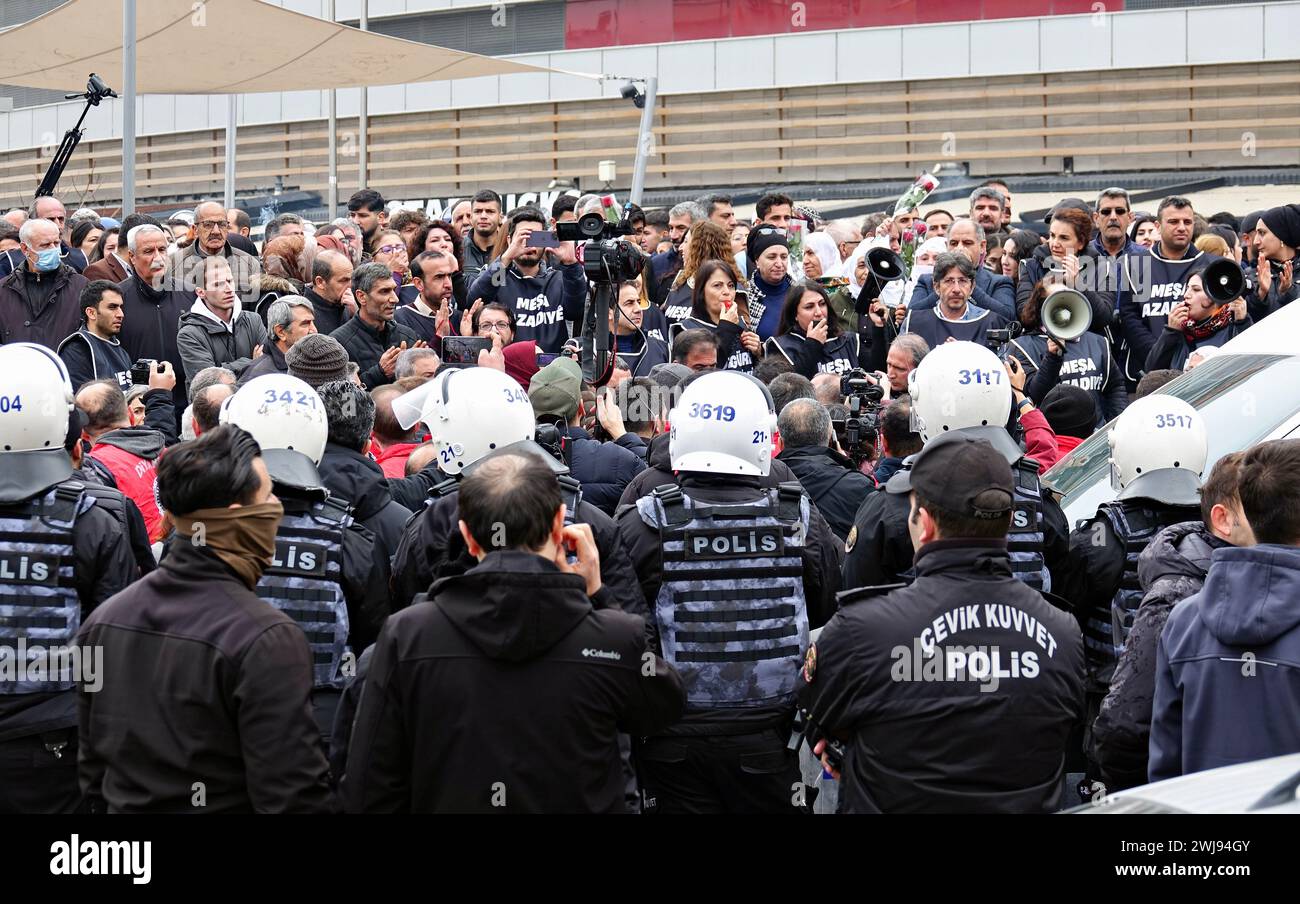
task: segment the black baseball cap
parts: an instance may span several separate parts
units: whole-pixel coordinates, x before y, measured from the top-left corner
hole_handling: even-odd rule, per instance
[[[996,519],[1008,516],[1014,504],[1014,484],[1011,469],[1005,457],[985,440],[958,432],[944,434],[928,442],[915,457],[910,470],[900,471],[887,483],[887,493],[902,494],[913,491],[946,511],[979,519]]]

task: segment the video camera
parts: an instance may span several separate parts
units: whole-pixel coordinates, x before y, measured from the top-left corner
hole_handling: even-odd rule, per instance
[[[588,242],[583,248],[584,271],[593,290],[584,310],[580,332],[581,348],[579,360],[585,382],[594,387],[603,386],[612,376],[614,360],[610,347],[609,315],[615,300],[615,285],[635,279],[642,271],[648,256],[631,243],[619,240],[620,236],[631,235],[633,231],[628,216],[632,205],[627,205],[619,222],[612,225],[601,213],[589,212],[579,217],[576,223],[559,223],[556,227],[557,238],[563,241]]]
[[[539,423],[536,428],[535,439],[536,444],[546,451],[551,457],[567,466],[570,464],[571,447],[567,436],[559,430],[559,425],[555,423]]]
[[[851,371],[840,378],[840,395],[846,399],[848,414],[844,420],[831,420],[841,447],[856,467],[872,458],[877,443],[879,428],[879,414],[885,390],[861,368]]]
[[[627,242],[619,241],[618,237],[632,235],[633,231],[625,216],[618,224],[611,224],[600,213],[590,212],[582,216],[575,222],[556,224],[556,236],[561,241],[588,242],[584,247],[584,272],[593,283],[613,283],[633,280],[642,272],[646,259],[644,252]]]
[[[984,339],[986,347],[997,353],[1009,342],[1020,336],[1023,332],[1023,328],[1019,322],[1013,321],[1004,329],[990,329],[986,331]]]

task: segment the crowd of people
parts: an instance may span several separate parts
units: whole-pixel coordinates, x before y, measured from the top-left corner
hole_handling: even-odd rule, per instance
[[[1211,463],[1201,414],[1158,389],[1300,295],[1293,268],[1300,241],[1300,205],[1205,217],[1176,195],[1141,213],[1122,187],[1058,202],[1041,223],[1014,223],[1009,184],[993,179],[973,189],[966,207],[828,221],[783,193],[764,194],[751,222],[718,192],[660,210],[627,205],[621,222],[640,274],[613,287],[607,322],[590,318],[594,279],[583,243],[558,240],[556,227],[607,208],[595,194],[509,210],[486,188],[436,220],[363,189],[347,200],[348,217],[315,224],[288,212],[267,220],[258,244],[248,213],[209,200],[164,221],[136,212],[117,220],[43,196],[0,222],[0,666],[0,812],[1050,812],[1152,780],[1299,750],[1295,575],[1300,564],[1300,440],[1264,443]],[[1099,429],[1106,430],[1116,498],[1073,527],[1041,475]],[[608,331],[610,367],[590,367],[592,330]],[[1209,267],[1241,277],[1237,294],[1206,281]],[[1060,330],[1060,301],[1088,327]]]

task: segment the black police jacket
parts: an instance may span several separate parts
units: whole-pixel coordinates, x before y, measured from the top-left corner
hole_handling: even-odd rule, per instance
[[[1074,619],[1013,577],[1004,541],[940,540],[923,546],[916,558],[917,578],[910,586],[879,595],[879,587],[840,595],[841,608],[809,650],[800,679],[800,702],[820,732],[845,744],[846,752],[842,772],[840,810],[852,813],[1046,813],[1059,809],[1067,738],[1083,707],[1084,656],[1081,632]]]
[[[875,482],[852,466],[852,462],[839,452],[826,446],[786,448],[776,458],[788,465],[838,538],[843,539],[847,537],[854,522],[855,515],[862,502],[875,490]]]
[[[343,541],[340,585],[344,593],[349,619],[349,643],[355,655],[374,641],[388,614],[388,598],[383,580],[386,575],[386,564],[377,553],[383,550],[382,544],[378,544],[374,534],[358,519],[354,510],[352,514],[353,522],[343,534]],[[293,495],[294,489],[276,485],[275,490],[283,505],[286,514],[306,514],[314,506],[310,501]],[[176,548],[172,544],[169,553]]]
[[[110,501],[98,501],[77,518],[72,529],[72,539],[74,564],[73,579],[80,603],[83,624],[91,612],[110,597],[124,589],[140,576],[122,518],[125,509],[109,512]],[[77,725],[77,702],[75,690],[63,692],[5,695],[0,693],[0,741]],[[12,504],[0,503],[0,514],[10,514]]]
[[[841,545],[815,505],[811,505],[808,537],[802,550],[805,595],[809,629],[815,629],[827,623],[835,609],[835,596],[840,587]],[[658,653],[658,639],[654,624],[654,607],[663,580],[661,539],[659,532],[646,524],[634,505],[620,507],[616,520],[618,530],[630,556],[640,586],[639,613],[647,613],[647,626],[652,631],[654,648]],[[781,726],[792,718],[793,713],[789,705],[728,710],[714,710],[689,713],[666,733],[677,735],[729,734]],[[688,496],[703,503],[734,504],[757,499],[767,484],[763,478],[732,475],[712,475],[684,472],[678,482]]]
[[[843,585],[845,589],[892,584],[908,581],[915,554],[907,527],[910,504],[907,494],[888,494],[882,486],[863,502],[856,515],[846,543],[844,562]],[[1043,557],[1053,581],[1051,592],[1070,598],[1059,587],[1058,582],[1070,566],[1070,533],[1067,519],[1059,505],[1045,490],[1042,500],[1044,548]]]
[[[391,604],[394,612],[409,606],[416,595],[427,592],[434,581],[440,578],[464,573],[477,564],[470,555],[458,530],[458,497],[453,487],[446,494],[431,500],[429,505],[413,514],[406,523],[393,558],[391,585]],[[635,614],[645,613],[635,574],[625,548],[612,519],[590,503],[581,501],[574,514],[574,522],[589,524],[599,553],[603,586],[593,601],[597,607],[619,608]]]
[[[863,587],[895,584],[908,580],[905,576],[911,571],[914,551],[908,529],[909,497],[901,494],[888,494],[882,486],[864,499],[856,514],[847,536],[842,579],[842,586],[847,590]]]
[[[653,491],[656,487],[677,482],[670,460],[670,434],[662,433],[649,440],[645,457],[647,468],[641,471],[626,485],[618,502],[617,512]],[[799,480],[791,468],[778,457],[772,460],[769,475],[757,479],[763,488],[775,488],[781,484]],[[623,447],[631,448],[625,437]]]

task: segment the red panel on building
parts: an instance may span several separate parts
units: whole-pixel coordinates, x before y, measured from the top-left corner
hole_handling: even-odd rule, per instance
[[[620,45],[630,45],[652,43],[666,43],[674,40],[673,21],[673,0],[638,0],[638,2],[629,2],[623,1],[619,6],[617,28]]]
[[[856,18],[855,27],[872,27],[916,24],[917,20],[918,0],[881,0],[881,2],[867,3]]]
[[[781,0],[730,0],[730,27],[729,32],[732,37],[762,35],[786,34],[792,30],[792,23],[796,10],[792,3]]]
[[[565,49],[572,49],[611,46],[619,45],[617,22],[620,0],[571,0],[565,7]]]
[[[797,0],[585,0],[571,0],[566,5],[566,50],[663,42],[720,39],[743,36],[788,34],[809,31],[975,21],[1009,18],[1092,13],[1095,3],[1103,3],[1107,12],[1123,11],[1125,0]]]
[[[1052,7],[1055,0],[983,0],[982,9],[982,20],[1047,16],[1052,14]]]

